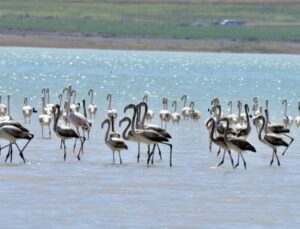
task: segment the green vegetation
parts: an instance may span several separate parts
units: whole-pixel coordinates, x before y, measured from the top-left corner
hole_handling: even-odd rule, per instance
[[[169,4],[161,3],[111,3],[98,1],[72,0],[58,0],[54,1],[42,0],[0,0],[0,30],[54,31],[57,32],[77,32],[88,36],[100,34],[110,36],[140,36],[195,39],[208,38],[206,39],[223,38],[252,41],[268,40],[300,41],[300,4],[295,3],[287,4],[182,4],[171,3]],[[230,19],[230,18],[246,20],[248,26],[231,27],[211,26],[212,21],[217,20]],[[193,25],[196,21],[200,21],[206,25],[202,27],[198,27]]]

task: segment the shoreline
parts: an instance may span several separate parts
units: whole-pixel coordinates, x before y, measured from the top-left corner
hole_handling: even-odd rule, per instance
[[[31,47],[52,48],[97,49],[126,50],[137,50],[170,51],[203,52],[214,52],[237,53],[260,53],[283,54],[300,54],[300,42],[280,41],[259,41],[247,42],[225,39],[181,39],[163,38],[141,37],[137,36],[131,37],[118,37],[96,36],[85,36],[81,34],[75,33],[49,32],[40,32],[34,31],[30,32],[26,31],[9,31],[7,32],[0,32],[0,47]]]

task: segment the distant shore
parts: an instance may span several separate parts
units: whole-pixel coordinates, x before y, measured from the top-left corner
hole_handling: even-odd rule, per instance
[[[6,31],[4,32],[0,32],[0,46],[23,47],[38,47],[61,48],[103,49],[124,50],[159,50],[170,51],[209,52],[223,52],[246,53],[263,53],[300,54],[300,42],[269,41],[255,42],[244,42],[236,40],[216,39],[178,39],[162,38],[140,37],[115,37],[93,36],[85,36],[81,34],[71,33],[52,32],[16,31]]]

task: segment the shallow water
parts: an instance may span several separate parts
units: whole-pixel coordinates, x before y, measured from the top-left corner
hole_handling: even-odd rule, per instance
[[[247,171],[241,166],[233,171],[228,160],[222,167],[215,167],[221,159],[216,156],[217,147],[213,147],[213,153],[208,153],[208,135],[204,125],[211,98],[219,96],[223,102],[226,114],[228,109],[225,105],[229,99],[251,103],[253,96],[259,96],[261,106],[266,98],[270,99],[271,120],[281,122],[283,114],[282,99],[287,98],[289,102],[289,112],[294,118],[297,114],[297,102],[300,97],[299,85],[300,57],[291,55],[216,54],[210,53],[152,52],[78,50],[14,48],[0,48],[0,91],[3,103],[8,93],[12,95],[12,115],[16,120],[23,121],[21,110],[24,96],[28,96],[30,104],[40,110],[41,89],[46,86],[50,88],[52,102],[57,102],[57,94],[70,83],[78,92],[78,99],[85,97],[89,101],[87,94],[89,88],[94,88],[96,94],[94,98],[99,110],[91,133],[91,138],[85,145],[85,153],[79,163],[72,153],[72,141],[68,142],[67,162],[63,162],[63,156],[59,146],[59,141],[54,134],[52,139],[41,139],[41,131],[38,122],[38,114],[33,115],[31,124],[26,126],[36,135],[24,154],[30,163],[23,164],[16,152],[12,164],[3,162],[7,150],[2,151],[0,167],[0,194],[2,198],[0,228],[33,227],[53,228],[61,227],[76,228],[89,227],[106,228],[119,227],[174,228],[238,228],[247,227],[258,228],[293,227],[300,223],[299,170],[300,163],[299,148],[299,129],[292,127],[291,134],[296,139],[284,157],[280,156],[282,167],[268,166],[271,158],[271,150],[258,142],[254,128],[249,139],[256,147],[257,153],[246,153]],[[104,143],[104,133],[99,126],[105,117],[107,107],[106,94],[111,91],[113,95],[113,107],[119,111],[119,117],[123,117],[123,106],[131,102],[137,103],[142,97],[145,91],[150,91],[149,106],[155,113],[154,123],[159,123],[158,113],[161,108],[161,96],[167,96],[170,100],[178,99],[180,109],[183,103],[178,98],[186,93],[203,115],[199,123],[184,121],[178,126],[168,125],[168,130],[172,135],[174,153],[172,169],[168,165],[168,148],[163,146],[163,161],[156,159],[154,166],[146,167],[146,148],[142,147],[141,163],[136,163],[137,146],[128,142],[129,150],[122,153],[123,165],[112,165],[112,154]]]

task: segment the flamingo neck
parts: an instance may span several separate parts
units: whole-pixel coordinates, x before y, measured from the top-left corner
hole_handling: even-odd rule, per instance
[[[285,101],[284,105],[285,103],[285,109],[284,114],[286,117],[287,113],[287,102]]]
[[[229,108],[229,112],[231,116],[232,114],[232,102],[230,102]]]
[[[108,94],[107,99],[109,101],[108,110],[112,109],[111,108],[111,103],[112,97],[111,99],[111,94]]]
[[[108,142],[110,127],[111,125],[109,121],[105,123],[108,123],[108,127],[105,135],[105,142],[107,143]]]
[[[49,105],[50,103],[50,93],[48,89],[47,94],[47,101]]]
[[[266,121],[264,117],[262,115],[261,118],[257,120],[262,120],[262,126],[260,128],[258,137],[260,141],[264,141],[262,139],[262,133],[263,129],[266,129]]]
[[[8,95],[7,100],[7,104],[8,116],[10,116],[10,95]]]
[[[85,99],[83,99],[82,101],[83,105],[82,103],[83,106],[84,116],[86,119],[87,117],[86,104]]]
[[[177,102],[175,100],[174,107],[174,114],[177,110]]]
[[[58,119],[59,119],[60,107],[57,107],[57,113],[56,115],[54,111],[53,113],[54,117],[55,118],[53,128],[53,129],[55,133],[57,129]]]
[[[143,128],[144,128],[146,117],[146,116],[148,112],[148,106],[145,102],[144,106],[145,108],[143,116],[141,125],[142,127]]]
[[[129,129],[131,124],[131,120],[129,118],[125,120],[129,121],[128,122],[128,123],[124,130],[123,129],[122,137],[123,139],[128,140],[129,139],[128,135],[127,131],[128,133],[128,129]],[[127,137],[126,135],[127,132]]]
[[[185,95],[183,98],[184,99],[184,103],[183,107],[186,107],[186,101],[187,99]]]
[[[212,141],[216,140],[214,139],[215,125],[215,120],[212,118],[210,118],[209,122],[212,122],[212,129],[211,127],[210,137],[211,141]]]

